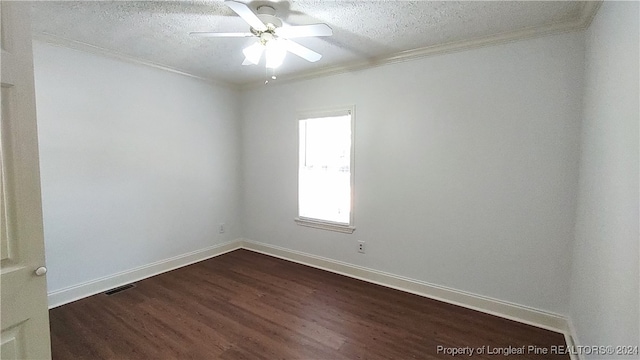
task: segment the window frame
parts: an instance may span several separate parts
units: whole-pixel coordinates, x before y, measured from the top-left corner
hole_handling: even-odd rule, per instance
[[[355,170],[355,105],[349,105],[337,107],[298,111],[296,116],[297,126],[297,162],[296,201],[297,217],[293,218],[297,225],[308,227],[350,234],[355,231],[354,218]],[[350,115],[351,128],[350,151],[350,213],[348,224],[319,219],[300,216],[300,155],[301,151],[300,146],[300,125],[302,120],[327,117],[339,116]]]

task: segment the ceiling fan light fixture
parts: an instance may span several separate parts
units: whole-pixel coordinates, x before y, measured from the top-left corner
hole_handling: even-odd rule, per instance
[[[269,41],[266,45],[266,67],[273,69],[277,68],[282,65],[287,52],[285,45],[277,39]]]
[[[256,13],[242,0],[225,0],[224,3],[250,26],[249,32],[190,32],[192,36],[209,37],[231,37],[235,38],[246,37],[256,37],[259,41],[243,49],[244,59],[241,65],[258,65],[264,52],[266,57],[265,65],[267,69],[274,70],[282,65],[288,51],[309,62],[315,62],[321,59],[322,55],[290,39],[321,36],[330,36],[334,33],[329,26],[323,23],[304,25],[291,25],[283,27],[282,20],[276,16],[275,8],[269,5],[258,6]]]
[[[257,42],[243,49],[243,54],[244,54],[247,61],[255,65],[257,65],[259,62],[261,58],[262,54],[264,50],[264,46],[259,42]]]

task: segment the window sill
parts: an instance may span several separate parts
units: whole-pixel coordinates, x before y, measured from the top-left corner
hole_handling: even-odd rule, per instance
[[[323,222],[315,220],[303,218],[295,218],[294,220],[298,225],[303,226],[319,229],[332,231],[350,234],[355,231],[355,227],[347,225],[335,223],[327,222]]]

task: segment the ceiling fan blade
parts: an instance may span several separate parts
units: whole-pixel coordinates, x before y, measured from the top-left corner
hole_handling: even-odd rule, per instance
[[[290,52],[310,62],[315,62],[321,59],[322,55],[316,52],[293,41],[286,39],[282,38],[280,39],[284,44],[286,49]]]
[[[255,36],[251,33],[241,33],[237,32],[231,33],[227,33],[207,32],[190,32],[189,35],[200,37],[250,37]]]
[[[276,35],[286,38],[313,37],[320,36],[331,36],[333,33],[332,29],[326,24],[322,23],[318,24],[294,26],[280,27],[275,30]]]
[[[252,65],[256,65],[250,61],[249,61],[246,57],[242,63],[243,66]]]
[[[226,0],[224,3],[235,12],[250,25],[253,29],[260,31],[266,31],[267,27],[247,5],[243,3],[231,0]]]

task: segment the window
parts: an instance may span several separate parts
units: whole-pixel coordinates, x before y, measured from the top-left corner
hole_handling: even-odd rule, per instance
[[[299,166],[298,189],[298,217],[295,221],[300,225],[348,233],[352,233],[355,229],[353,225],[352,196],[353,190],[353,107],[334,111],[312,112],[299,115]]]

